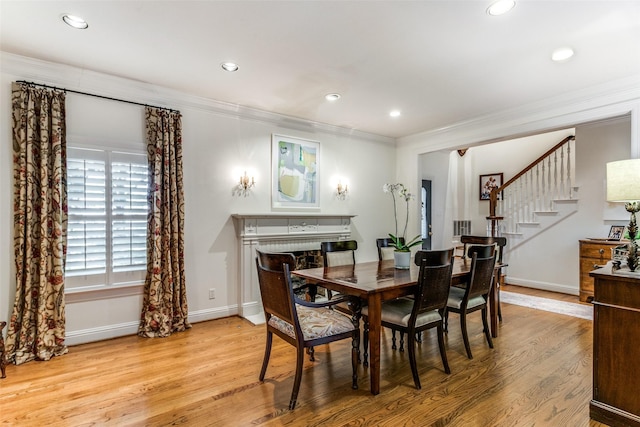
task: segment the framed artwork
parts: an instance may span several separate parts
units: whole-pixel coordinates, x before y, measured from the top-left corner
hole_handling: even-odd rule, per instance
[[[319,169],[320,163],[319,142],[287,136],[272,134],[272,208],[290,208],[315,209],[319,208]]]
[[[608,236],[608,240],[615,240],[619,241],[620,240],[624,237],[625,231],[625,226],[618,225],[615,225],[611,226],[610,231]]]
[[[490,200],[490,194],[492,189],[502,186],[503,182],[503,173],[494,173],[490,174],[480,175],[479,180],[479,200]],[[500,192],[498,195],[498,200],[502,200],[502,195]]]

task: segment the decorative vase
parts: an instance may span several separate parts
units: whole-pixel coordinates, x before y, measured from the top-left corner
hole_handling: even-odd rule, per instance
[[[411,252],[407,251],[394,251],[394,255],[395,267],[397,269],[408,269],[410,268],[411,256]]]

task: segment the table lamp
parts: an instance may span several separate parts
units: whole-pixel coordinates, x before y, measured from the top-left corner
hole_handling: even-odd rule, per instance
[[[638,247],[636,240],[638,237],[638,228],[636,220],[636,212],[640,211],[640,159],[629,159],[620,161],[610,162],[606,164],[607,180],[607,201],[612,202],[625,202],[625,208],[631,215],[628,228],[629,238],[627,264],[630,271],[634,271],[638,266]]]

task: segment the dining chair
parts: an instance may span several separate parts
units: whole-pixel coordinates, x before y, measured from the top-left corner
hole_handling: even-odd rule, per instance
[[[482,318],[484,333],[490,348],[493,348],[493,345],[487,319],[488,296],[493,282],[493,277],[496,259],[496,252],[494,251],[490,256],[480,258],[477,252],[472,254],[471,265],[470,269],[471,275],[470,279],[465,288],[450,287],[448,300],[445,311],[444,322],[444,329],[448,332],[448,318],[449,312],[459,313],[460,321],[464,344],[469,359],[473,358],[470,347],[467,329],[467,315],[472,312],[480,310]]]
[[[352,389],[358,389],[357,379],[358,351],[360,337],[358,325],[354,323],[346,316],[328,307],[342,300],[339,298],[321,303],[310,302],[294,297],[289,266],[285,263],[282,270],[272,270],[260,265],[257,257],[256,262],[261,296],[266,318],[266,328],[267,334],[265,352],[262,366],[259,377],[260,382],[264,380],[269,361],[274,333],[278,336],[296,348],[296,364],[294,381],[289,406],[290,411],[295,408],[301,381],[305,349],[351,337]]]
[[[437,328],[439,349],[445,372],[450,373],[444,342],[443,321],[444,313],[448,298],[453,266],[452,258],[454,249],[443,251],[443,257],[449,256],[448,260],[442,265],[428,265],[428,257],[421,257],[420,268],[416,292],[413,298],[400,298],[383,302],[381,308],[381,325],[404,333],[411,337],[431,328]],[[416,340],[409,338],[408,343],[409,360],[416,389],[421,389],[416,358]],[[368,323],[368,307],[362,309],[364,324],[364,345],[365,350],[364,361],[365,367],[368,363],[367,354],[369,324]]]
[[[388,238],[377,238],[376,243],[378,254],[379,260],[394,259],[394,252],[395,248],[393,246],[393,242],[391,238],[387,237]],[[401,243],[404,243],[405,239],[401,236],[400,239]]]
[[[415,265],[420,266],[422,261],[425,260],[427,266],[434,266],[447,264],[453,262],[454,248],[448,248],[450,249],[438,250],[420,250],[415,253],[414,260]],[[404,352],[404,332],[400,330],[400,344],[399,351]],[[392,349],[397,349],[396,340],[396,330],[392,328]],[[416,342],[421,342],[421,334],[420,332],[416,334]],[[412,295],[404,298],[413,299]]]
[[[479,236],[469,235],[462,235],[459,240],[463,245],[463,257],[470,257],[469,250],[476,245],[495,245],[497,253],[497,263],[502,264],[503,262],[503,255],[507,242],[506,237]],[[499,321],[502,321],[502,317],[500,299],[500,289],[504,284],[504,276],[503,268],[500,268],[499,273],[494,279],[494,283],[497,302],[497,312]]]
[[[355,264],[355,252],[358,248],[357,241],[353,240],[345,240],[341,241],[335,241],[321,242],[321,252],[324,262],[324,267],[330,267]]]
[[[271,270],[282,270],[284,264],[288,265],[290,271],[297,269],[297,264],[295,256],[293,253],[285,252],[269,252],[256,249],[256,252],[260,265]],[[306,293],[312,300],[315,296],[316,292],[316,285],[308,283],[303,279],[296,276],[291,276],[294,294],[299,295],[307,290]]]

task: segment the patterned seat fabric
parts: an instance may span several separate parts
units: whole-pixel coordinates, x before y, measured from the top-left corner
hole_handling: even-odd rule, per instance
[[[347,316],[328,308],[311,308],[296,304],[296,308],[304,340],[310,340],[335,335],[354,330],[354,326],[351,320]],[[269,325],[295,339],[295,337],[293,325],[273,315],[269,320]]]

